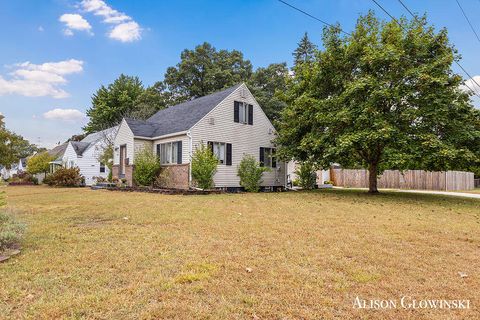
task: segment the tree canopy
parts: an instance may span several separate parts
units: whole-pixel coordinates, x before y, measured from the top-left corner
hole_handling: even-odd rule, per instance
[[[252,93],[270,120],[274,121],[279,119],[281,111],[285,108],[286,104],[279,95],[286,90],[286,83],[289,71],[286,63],[274,63],[264,68],[259,68],[253,73],[248,85]]]
[[[201,97],[220,90],[248,80],[251,76],[252,72],[252,66],[249,60],[245,60],[242,53],[236,50],[218,50],[210,44],[206,42],[194,48],[194,50],[185,49],[181,54],[181,61],[174,67],[169,67],[166,72],[164,81],[168,89],[172,94],[176,102],[180,102],[194,98]]]
[[[52,156],[47,152],[44,152],[36,154],[27,160],[27,172],[31,174],[37,174],[42,173],[46,174],[49,170],[49,163],[55,159],[56,158]]]
[[[380,21],[372,12],[360,17],[351,35],[342,36],[338,27],[325,28],[323,34],[323,50],[318,51],[311,64],[297,67],[285,96],[288,107],[283,111],[278,141],[281,147],[278,154],[301,161],[314,161],[317,166],[328,167],[332,163],[339,163],[344,167],[363,166],[368,168],[370,177],[369,192],[377,192],[377,175],[386,169],[413,169],[436,170],[465,169],[480,163],[480,112],[472,107],[469,94],[462,89],[463,79],[452,71],[451,64],[460,58],[450,43],[445,29],[437,31],[427,24],[426,17],[411,20],[401,19],[398,24],[394,21]]]
[[[294,60],[294,66],[299,65],[303,63],[310,62],[314,60],[317,49],[317,46],[311,42],[308,36],[307,32],[305,32],[304,36],[303,36],[293,54]]]

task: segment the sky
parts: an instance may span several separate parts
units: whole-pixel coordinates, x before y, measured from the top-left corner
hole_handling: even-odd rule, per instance
[[[181,51],[207,41],[218,49],[240,50],[255,68],[266,66],[271,63],[282,62],[292,65],[292,53],[303,34],[307,31],[312,41],[320,47],[323,24],[298,12],[276,0],[185,0],[181,1],[113,0],[0,0],[0,111],[5,117],[7,128],[25,137],[32,143],[49,148],[79,133],[88,120],[84,112],[91,106],[91,96],[101,86],[113,82],[121,73],[139,77],[146,86],[162,79],[167,68],[178,63]],[[461,64],[480,84],[480,65],[478,57],[480,42],[470,28],[455,0],[401,0],[414,12],[422,14],[426,12],[430,23],[439,28],[447,28],[452,42],[462,56]],[[382,18],[389,19],[371,0],[284,0],[291,4],[329,23],[339,23],[345,31],[352,30],[359,15],[372,9]],[[458,0],[476,31],[480,36],[480,0]],[[398,0],[376,0],[395,17],[408,14]],[[456,65],[453,69],[468,79]],[[475,87],[470,79],[469,86]]]

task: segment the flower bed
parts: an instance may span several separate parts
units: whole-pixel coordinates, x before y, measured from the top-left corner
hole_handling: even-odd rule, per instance
[[[226,192],[222,190],[195,190],[191,189],[187,190],[177,189],[165,189],[145,187],[109,187],[105,190],[115,191],[132,192],[156,193],[162,194],[177,195],[199,195],[218,194],[222,194]]]

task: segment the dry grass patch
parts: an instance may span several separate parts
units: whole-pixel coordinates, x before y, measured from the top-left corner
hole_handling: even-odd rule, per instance
[[[201,196],[174,196],[138,193],[121,193],[83,189],[53,189],[41,187],[16,187],[7,189],[8,205],[24,212],[21,218],[29,224],[21,254],[0,265],[0,314],[8,318],[50,319],[55,318],[94,319],[250,319],[256,317],[263,319],[349,319],[368,318],[391,319],[478,319],[480,299],[478,271],[480,267],[480,204],[478,200],[417,194],[385,193],[375,197],[354,190],[328,190],[302,193],[236,194]],[[418,298],[471,299],[472,310],[404,310],[364,311],[351,308],[356,295],[365,299],[400,299],[403,294]],[[467,273],[467,277],[459,277],[459,272]]]

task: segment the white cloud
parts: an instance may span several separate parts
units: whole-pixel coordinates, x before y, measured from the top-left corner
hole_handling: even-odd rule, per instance
[[[87,12],[90,12],[103,18],[102,22],[115,25],[107,35],[112,39],[124,42],[133,42],[141,39],[141,33],[142,29],[137,22],[136,22],[129,16],[124,13],[118,11],[107,5],[105,1],[99,0],[83,0],[80,4],[81,8]]]
[[[113,28],[109,34],[109,37],[113,39],[118,40],[122,42],[130,42],[135,41],[141,39],[141,33],[140,35],[141,30],[139,25],[136,22],[132,21],[131,22],[123,23],[118,25]]]
[[[78,73],[83,71],[83,61],[71,59],[65,61],[42,63],[44,64],[34,64],[30,62],[19,63],[12,66],[15,70],[10,73],[11,79],[6,79],[0,75],[0,95],[13,94],[21,95],[30,97],[51,96],[54,98],[64,98],[70,96],[67,92],[59,87],[67,83],[65,76],[68,75]]]
[[[82,31],[84,31],[90,34],[92,34],[91,30],[92,28],[88,21],[85,19],[79,14],[63,14],[59,19],[59,21],[65,23],[66,27],[67,28],[63,31],[65,35],[69,36],[73,35],[73,30]]]
[[[473,76],[475,77],[466,80],[464,85],[461,85],[461,88],[466,91],[468,91],[472,90],[478,94],[480,94],[480,88],[479,83],[480,85],[480,75]]]
[[[44,113],[43,116],[44,118],[50,120],[54,120],[71,121],[80,120],[85,118],[85,115],[80,111],[76,109],[63,109],[57,108]]]

